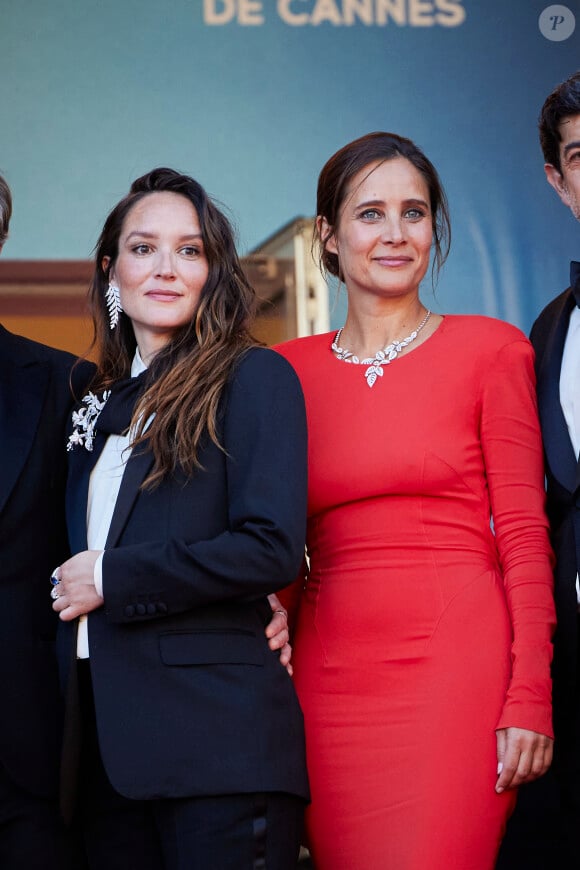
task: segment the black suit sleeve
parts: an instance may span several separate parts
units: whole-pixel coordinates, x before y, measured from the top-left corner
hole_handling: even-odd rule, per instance
[[[265,348],[248,353],[237,370],[228,389],[224,411],[223,438],[227,484],[227,529],[212,539],[192,541],[176,538],[114,548],[105,552],[103,563],[103,583],[106,615],[110,621],[127,621],[126,607],[148,591],[148,601],[164,605],[150,608],[140,616],[145,619],[181,612],[220,601],[247,599],[280,589],[293,581],[304,553],[307,487],[307,442],[305,409],[301,387],[292,368],[281,356]],[[200,511],[192,495],[191,511]]]

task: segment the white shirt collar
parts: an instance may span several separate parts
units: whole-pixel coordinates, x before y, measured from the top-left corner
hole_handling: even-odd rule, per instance
[[[140,354],[138,346],[135,353],[132,363],[131,370],[131,377],[136,377],[148,368],[143,361]]]

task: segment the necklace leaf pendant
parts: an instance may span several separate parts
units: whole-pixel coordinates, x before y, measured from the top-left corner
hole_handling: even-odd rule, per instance
[[[432,312],[428,309],[422,321],[410,335],[403,339],[394,341],[382,349],[378,350],[374,357],[361,360],[348,349],[340,347],[339,343],[343,329],[343,326],[337,332],[331,346],[331,350],[338,360],[356,365],[363,364],[368,366],[364,374],[368,387],[372,388],[376,382],[378,377],[383,377],[383,367],[395,360],[405,347],[412,343],[427,323]]]

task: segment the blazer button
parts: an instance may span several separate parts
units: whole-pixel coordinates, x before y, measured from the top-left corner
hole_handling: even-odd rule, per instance
[[[124,615],[127,617],[133,617],[135,614],[135,609],[133,605],[127,605],[124,609]]]
[[[151,603],[150,602],[147,606],[146,610],[148,615],[154,615],[157,611],[155,604]]]
[[[146,614],[147,610],[145,605],[141,603],[140,603],[138,604],[137,604],[135,609],[137,614],[142,616]]]
[[[168,611],[167,605],[163,602],[158,602],[156,606],[157,612],[164,614],[166,614]]]

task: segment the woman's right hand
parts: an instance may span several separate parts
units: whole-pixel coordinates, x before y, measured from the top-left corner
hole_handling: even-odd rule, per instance
[[[497,738],[498,778],[495,789],[498,794],[509,788],[516,788],[524,783],[532,781],[545,773],[551,764],[553,752],[553,740],[545,735],[530,730],[512,727],[498,729],[496,733]]]
[[[287,670],[290,675],[294,672],[291,663],[292,648],[289,642],[288,615],[287,610],[284,608],[276,595],[273,593],[268,596],[268,600],[273,612],[273,616],[265,630],[266,636],[269,640],[269,647],[273,650],[280,650],[280,662]]]
[[[97,592],[94,581],[94,565],[102,551],[91,550],[78,553],[62,564],[57,570],[58,583],[56,587],[59,596],[53,602],[53,609],[58,613],[61,620],[70,621],[103,605],[103,599]]]

